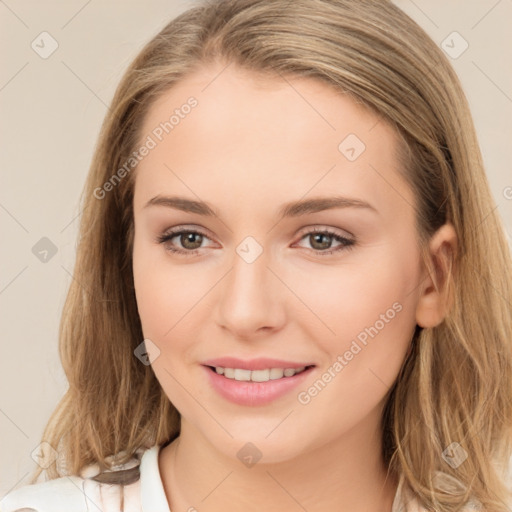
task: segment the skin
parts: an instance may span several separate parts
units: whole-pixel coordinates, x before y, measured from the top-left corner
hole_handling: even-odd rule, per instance
[[[415,230],[412,192],[398,172],[396,133],[384,121],[324,83],[307,78],[263,78],[231,65],[212,64],[189,75],[152,105],[142,127],[142,140],[192,95],[199,103],[138,165],[135,184],[133,269],[138,307],[144,333],[161,351],[151,365],[164,391],[182,415],[181,436],[160,451],[159,468],[171,512],[196,509],[204,511],[390,511],[398,481],[389,477],[382,459],[380,418],[387,396],[406,355],[415,326],[431,327],[443,321],[446,300],[442,287],[437,291],[421,260]],[[238,406],[224,399],[211,388],[201,363],[207,359],[229,355],[245,359],[264,356],[317,364],[305,384],[266,406]],[[365,328],[373,325],[396,302],[403,308],[307,405],[299,403],[296,395],[316,382]],[[293,218],[278,219],[278,209],[288,201],[335,195],[359,199],[370,203],[377,211],[354,207],[330,209]],[[159,205],[143,206],[156,195],[177,195],[208,202],[220,215],[208,217]],[[441,285],[449,247],[455,247],[454,229],[447,223],[429,242],[433,262],[438,266]],[[312,228],[328,228],[357,242],[353,247],[322,256],[322,242],[308,235]],[[337,146],[351,132],[364,142],[366,149],[355,161],[349,161]],[[206,234],[189,242],[179,235],[161,245],[156,238],[175,226],[198,229]],[[235,250],[248,235],[256,239],[264,252],[249,264]],[[236,453],[249,441],[263,454],[252,468],[241,463]],[[186,256],[169,252],[169,246],[187,250],[200,247],[196,255]],[[324,241],[333,249],[342,245],[329,235]]]

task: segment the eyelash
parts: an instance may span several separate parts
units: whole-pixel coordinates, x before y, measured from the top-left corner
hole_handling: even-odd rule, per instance
[[[310,249],[314,252],[322,256],[328,255],[345,250],[353,249],[356,243],[355,240],[353,240],[343,237],[328,229],[314,228],[303,235],[300,240],[302,240],[308,236],[315,233],[325,234],[330,236],[334,239],[343,244],[334,249],[320,250]],[[163,244],[175,237],[182,234],[191,234],[189,233],[200,235],[206,238],[210,238],[205,233],[192,229],[182,229],[178,228],[157,236],[157,243]],[[170,247],[165,249],[176,254],[180,254],[187,257],[196,255],[200,249],[188,250],[184,250]]]

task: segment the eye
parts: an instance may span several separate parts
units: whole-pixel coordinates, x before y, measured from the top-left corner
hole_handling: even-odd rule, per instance
[[[322,256],[354,248],[355,244],[355,240],[344,237],[331,230],[324,228],[323,229],[315,228],[315,229],[308,231],[300,240],[308,239],[315,253],[316,253]],[[332,239],[341,244],[332,249]]]
[[[192,256],[198,253],[198,250],[201,246],[203,241],[208,238],[205,234],[199,231],[190,229],[177,229],[168,231],[157,237],[157,242],[165,245],[166,250],[174,253],[181,254],[185,256]],[[169,242],[176,237],[181,245],[182,244],[183,249],[177,248]]]
[[[176,228],[159,235],[156,240],[159,243],[164,245],[166,250],[176,254],[180,254],[188,257],[198,254],[204,241],[209,238],[206,234],[198,230],[192,229]],[[353,248],[356,241],[342,236],[331,230],[316,228],[305,233],[301,238],[301,240],[308,238],[312,246],[312,251],[322,256]],[[177,247],[172,241],[175,237],[181,246],[181,248]],[[339,243],[338,247],[332,248],[332,242],[333,240]]]

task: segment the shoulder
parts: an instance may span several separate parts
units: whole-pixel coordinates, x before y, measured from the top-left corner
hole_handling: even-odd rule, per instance
[[[0,512],[14,512],[20,510],[34,510],[38,512],[63,512],[67,510],[69,512],[88,512],[87,500],[86,479],[76,476],[66,476],[56,479],[25,486],[15,490],[6,495],[0,502]]]
[[[146,450],[139,450],[134,457],[124,464],[115,466],[111,469],[99,474],[98,466],[94,464],[86,467],[82,470],[80,476],[76,475],[65,476],[55,479],[24,486],[8,493],[0,502],[0,512],[88,512],[99,509],[103,512],[118,512],[127,506],[131,509],[140,510],[140,477],[139,470],[141,455]]]

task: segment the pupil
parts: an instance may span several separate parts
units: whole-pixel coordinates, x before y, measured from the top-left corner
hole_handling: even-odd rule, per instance
[[[201,246],[201,241],[200,239],[199,244],[196,248],[194,245],[194,237],[201,237],[202,235],[195,233],[187,233],[189,234],[182,235],[182,242],[183,246],[188,248],[191,249],[195,249]],[[192,247],[188,246],[189,241],[192,245]],[[197,240],[196,243],[197,245]]]
[[[316,246],[313,244],[317,242],[317,239],[322,239],[320,238],[325,237],[325,239],[329,240],[328,242],[324,242],[323,245],[320,241],[320,247],[316,247],[320,249],[325,249],[330,247],[330,236],[322,233],[317,234],[312,235],[313,237],[314,243],[312,243],[313,247]]]

